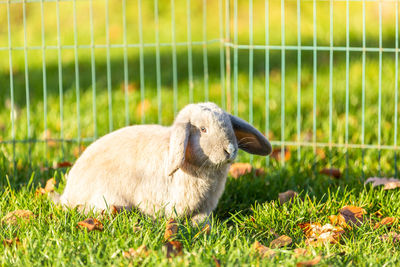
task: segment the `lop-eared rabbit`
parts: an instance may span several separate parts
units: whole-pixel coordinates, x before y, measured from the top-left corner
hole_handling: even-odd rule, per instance
[[[271,146],[267,139],[255,128],[243,120],[227,113],[213,103],[188,104],[178,114],[172,126],[166,127],[155,125],[139,125],[126,127],[107,134],[90,145],[77,160],[69,172],[65,189],[59,200],[62,205],[68,207],[84,206],[86,209],[103,210],[112,205],[116,207],[130,209],[134,207],[146,214],[154,216],[160,213],[171,217],[189,215],[194,222],[200,222],[206,219],[215,208],[224,190],[227,174],[230,166],[235,159],[239,148],[249,153],[267,156],[271,151]]]

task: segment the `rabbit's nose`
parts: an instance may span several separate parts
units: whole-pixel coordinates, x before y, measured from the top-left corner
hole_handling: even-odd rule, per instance
[[[225,150],[224,148],[224,151],[228,159],[231,159],[235,157],[235,147],[231,144],[229,144]]]

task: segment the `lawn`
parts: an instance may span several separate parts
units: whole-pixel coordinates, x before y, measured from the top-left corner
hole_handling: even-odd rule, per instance
[[[190,85],[193,81],[193,102],[210,100],[226,108],[227,88],[220,90],[226,80],[221,80],[218,1],[207,1],[207,50],[208,76],[204,75],[203,45],[192,45],[193,76],[189,76],[188,47],[178,44],[176,52],[176,87],[174,87],[173,57],[171,43],[171,7],[168,1],[159,3],[160,39],[160,72],[158,85],[156,66],[158,60],[155,46],[144,47],[142,60],[139,46],[126,48],[126,60],[123,47],[112,47],[108,61],[106,43],[105,2],[93,2],[93,42],[99,46],[92,50],[95,61],[92,65],[90,22],[90,1],[76,1],[77,26],[76,31],[78,50],[74,50],[73,1],[44,2],[45,66],[42,61],[41,2],[26,3],[27,46],[36,48],[24,50],[23,3],[10,3],[12,71],[10,76],[8,27],[0,28],[0,100],[0,240],[19,238],[18,246],[0,246],[0,264],[5,266],[48,265],[171,265],[229,265],[292,265],[321,256],[320,265],[399,265],[399,243],[381,239],[383,235],[400,229],[397,221],[392,225],[375,228],[375,223],[386,217],[400,218],[400,196],[397,191],[363,185],[366,178],[374,176],[391,177],[398,175],[397,147],[393,150],[399,136],[397,129],[396,61],[394,52],[366,52],[364,61],[362,51],[350,52],[347,62],[345,50],[332,52],[332,76],[330,76],[330,50],[318,50],[315,62],[312,50],[302,49],[301,54],[301,84],[297,81],[299,66],[297,50],[286,50],[283,77],[281,49],[269,49],[269,71],[265,72],[265,49],[253,49],[253,76],[249,74],[250,50],[241,48],[237,52],[237,73],[234,66],[236,49],[231,48],[231,112],[249,121],[268,136],[278,154],[283,141],[287,142],[286,161],[278,160],[277,156],[265,158],[240,153],[237,162],[248,162],[265,172],[260,175],[252,172],[238,178],[228,177],[225,191],[213,215],[211,232],[206,234],[183,218],[178,218],[178,233],[174,239],[182,243],[182,255],[166,258],[164,235],[167,218],[150,218],[136,211],[118,213],[114,216],[90,215],[100,220],[104,227],[103,231],[86,231],[77,224],[88,217],[73,210],[66,211],[52,204],[46,195],[37,195],[35,191],[53,177],[57,180],[56,191],[62,192],[69,168],[60,163],[73,163],[85,147],[98,137],[129,124],[156,123],[168,125],[173,121],[174,113],[189,102]],[[336,244],[310,245],[299,224],[308,222],[325,224],[344,207],[350,205],[361,207],[366,211],[362,225],[347,227]],[[109,15],[110,45],[124,43],[123,18],[123,1],[109,0]],[[395,48],[395,2],[382,3],[382,48]],[[367,1],[366,6],[366,47],[379,47],[379,3]],[[362,47],[362,2],[350,1],[349,47]],[[346,2],[336,1],[333,6],[334,47],[346,47]],[[329,48],[329,1],[317,1],[317,45]],[[301,37],[303,46],[313,46],[313,1],[302,1]],[[138,44],[138,1],[126,1],[126,43]],[[269,40],[272,45],[281,45],[280,1],[269,1]],[[286,45],[297,45],[297,16],[296,1],[285,1]],[[142,1],[143,43],[155,43],[154,4],[150,1]],[[175,1],[176,42],[187,42],[187,1]],[[202,1],[191,1],[191,40],[197,42],[203,41],[202,15]],[[264,1],[254,1],[254,44],[265,44]],[[249,44],[248,3],[239,1],[238,16],[238,44]],[[290,236],[292,243],[274,250],[276,256],[263,258],[252,246],[255,240],[268,247],[280,235]],[[14,210],[30,210],[35,215],[28,221],[21,220],[13,225],[1,219]],[[123,252],[146,244],[149,254],[126,258]],[[290,202],[279,203],[278,194],[292,189],[300,194]],[[338,168],[342,174],[339,180],[320,173],[323,168]],[[0,25],[7,25],[7,4],[0,2]],[[59,8],[61,49],[57,50],[57,4]],[[306,255],[297,255],[295,248],[307,248]],[[359,148],[363,144],[381,146],[381,148]],[[139,77],[143,61],[144,78]],[[282,95],[282,75],[286,84]],[[314,147],[314,143],[334,145]],[[125,62],[128,67],[127,77],[124,71]],[[13,107],[15,121],[10,120]],[[346,142],[358,147],[345,147]],[[237,84],[238,94],[233,93]]]

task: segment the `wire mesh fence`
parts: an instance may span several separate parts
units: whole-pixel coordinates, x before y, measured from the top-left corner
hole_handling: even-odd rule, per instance
[[[207,1],[173,0],[169,1],[83,0],[0,0],[0,82],[1,86],[0,103],[0,142],[3,156],[15,169],[19,161],[51,161],[56,158],[67,158],[79,153],[82,146],[111,131],[126,125],[145,123],[169,124],[181,107],[190,102],[213,101],[228,111],[249,121],[268,135],[275,148],[280,149],[280,166],[285,164],[285,152],[289,149],[298,161],[312,165],[323,164],[370,173],[397,175],[398,69],[398,1],[358,0],[321,0],[307,1],[293,0],[247,1],[229,0]],[[257,158],[257,164],[271,164],[270,160]]]

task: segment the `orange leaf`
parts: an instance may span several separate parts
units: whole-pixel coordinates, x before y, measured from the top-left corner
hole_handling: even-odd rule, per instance
[[[240,177],[241,176],[248,174],[252,172],[252,168],[251,164],[247,163],[235,163],[230,166],[229,174],[236,179]]]
[[[342,175],[340,170],[336,168],[325,168],[321,170],[320,173],[337,179],[341,178],[341,174]]]
[[[308,250],[304,248],[296,248],[292,251],[295,253],[295,257],[304,256],[306,256],[308,254]]]
[[[396,220],[396,218],[392,217],[385,217],[385,218],[380,221],[381,222],[376,223],[374,229],[376,229],[380,227],[381,226],[385,225],[389,226],[393,224]]]
[[[166,225],[166,229],[164,235],[164,240],[167,241],[168,241],[174,238],[176,235],[178,231],[178,227],[177,223],[174,219],[170,218]]]
[[[182,249],[182,243],[178,241],[168,241],[165,245],[165,246],[167,250],[167,258],[172,258],[170,257],[175,256],[182,255],[183,254]]]
[[[298,226],[302,229],[304,233],[307,238],[306,243],[308,245],[318,245],[326,243],[330,243],[333,244],[337,243],[340,237],[344,232],[343,228],[331,225],[332,224],[327,224],[323,226],[322,226],[318,223],[303,223]]]
[[[15,245],[16,246],[20,245],[20,241],[18,237],[14,238],[16,239],[7,239],[3,240],[3,245],[6,246],[11,246]]]
[[[274,240],[270,243],[270,247],[273,248],[278,248],[287,246],[291,244],[292,243],[292,239],[289,237],[285,235],[283,235],[278,238]]]
[[[9,224],[14,225],[18,223],[18,220],[29,221],[34,215],[31,211],[27,210],[16,210],[14,211],[9,213],[1,220],[3,221],[7,224]]]
[[[318,256],[313,259],[308,261],[299,262],[295,265],[298,267],[302,267],[313,266],[319,263],[322,258],[321,256]]]
[[[263,245],[257,241],[255,241],[252,246],[252,249],[258,253],[262,258],[268,257],[271,258],[275,256],[276,252],[273,250]]]
[[[131,248],[127,251],[123,252],[123,256],[127,258],[147,257],[149,254],[149,252],[146,246],[146,245],[143,244],[136,249]]]
[[[332,225],[338,225],[343,227],[347,227],[346,221],[345,221],[344,217],[340,214],[338,215],[330,215],[329,218],[331,222]]]
[[[214,261],[216,267],[220,267],[221,265],[221,263],[219,259],[217,259],[213,254],[212,257]]]
[[[390,241],[394,243],[399,242],[400,240],[400,234],[399,234],[395,232],[390,232],[387,234],[385,234],[380,237],[381,240],[384,241]]]
[[[363,215],[367,213],[366,212],[363,208],[354,206],[345,206],[339,211],[342,216],[347,224],[350,222],[358,226],[362,224],[363,220]]]
[[[298,195],[298,193],[292,190],[288,190],[288,191],[281,193],[279,193],[279,200],[281,204],[282,204],[291,200],[296,196]]]
[[[78,221],[78,225],[83,227],[87,229],[89,232],[93,230],[97,230],[101,231],[103,230],[103,226],[101,222],[94,218],[88,218],[83,221],[79,222]]]
[[[275,150],[274,148],[270,156],[270,157],[275,159],[279,161],[281,160],[282,152],[281,153],[281,148],[276,148]],[[290,150],[286,147],[285,146],[284,153],[284,160],[287,161],[291,158],[291,154]]]
[[[47,192],[53,192],[54,190],[54,189],[56,182],[54,178],[50,178],[52,179],[49,179],[46,183],[44,190]]]

